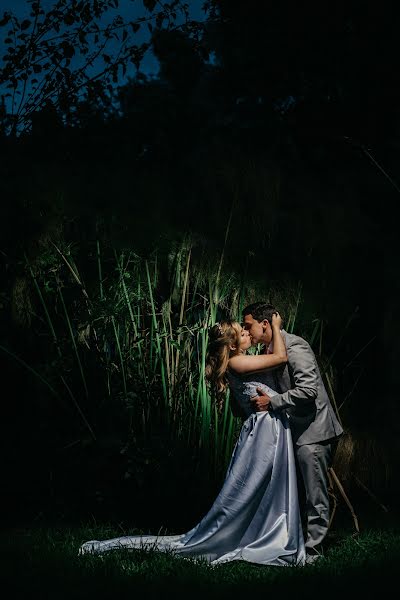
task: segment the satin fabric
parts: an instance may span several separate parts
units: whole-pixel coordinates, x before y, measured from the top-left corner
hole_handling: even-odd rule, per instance
[[[100,553],[120,548],[134,549],[150,547],[159,550],[172,550],[178,556],[192,556],[203,557],[213,565],[236,560],[246,561],[263,565],[287,565],[304,564],[305,551],[298,503],[296,473],[290,428],[285,415],[274,415],[267,412],[250,412],[241,429],[239,437],[235,446],[222,488],[210,510],[196,526],[188,532],[180,535],[158,536],[147,535],[139,536],[126,536],[102,541],[92,540],[82,544],[79,553]],[[240,380],[231,383],[233,390],[242,406],[248,413],[252,408],[248,397],[254,394],[255,386],[260,385],[273,395],[274,391],[259,382],[244,382]]]

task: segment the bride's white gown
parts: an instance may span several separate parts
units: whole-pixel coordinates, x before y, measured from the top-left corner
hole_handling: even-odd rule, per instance
[[[202,556],[212,564],[238,560],[265,565],[291,565],[304,563],[305,551],[298,503],[296,473],[290,428],[286,416],[264,412],[255,412],[249,397],[257,395],[256,386],[261,387],[271,396],[276,393],[266,384],[269,374],[260,372],[255,375],[239,376],[229,373],[229,383],[231,391],[247,416],[234,449],[222,489],[209,511],[197,525],[188,532],[180,535],[158,536],[150,535],[122,537],[100,541],[94,540],[83,543],[78,553],[100,553],[120,548],[134,549],[148,546],[162,551],[171,549],[179,556]]]

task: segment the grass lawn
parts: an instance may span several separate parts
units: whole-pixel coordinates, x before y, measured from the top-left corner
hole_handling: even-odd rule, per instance
[[[139,534],[138,530],[122,531],[114,526],[90,526],[75,528],[58,527],[12,530],[1,535],[2,589],[8,589],[7,598],[34,596],[41,598],[65,598],[180,597],[187,596],[228,598],[259,594],[266,598],[272,593],[278,598],[342,597],[348,594],[367,594],[381,592],[398,581],[400,570],[400,529],[387,524],[363,530],[357,537],[351,536],[351,531],[337,530],[330,535],[330,544],[324,556],[315,565],[302,567],[264,567],[239,561],[214,567],[199,559],[180,559],[170,554],[140,550],[116,551],[97,556],[93,555],[77,556],[78,548],[82,542],[91,539],[103,539],[128,534]]]

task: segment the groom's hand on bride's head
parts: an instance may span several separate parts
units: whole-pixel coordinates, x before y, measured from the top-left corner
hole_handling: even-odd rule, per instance
[[[259,395],[254,397],[250,398],[251,402],[255,403],[256,407],[256,411],[261,412],[265,411],[269,411],[272,409],[271,402],[271,398],[260,388],[256,388],[257,391]]]
[[[280,329],[282,325],[282,318],[278,311],[277,311],[272,314],[271,325],[271,326],[275,325]]]

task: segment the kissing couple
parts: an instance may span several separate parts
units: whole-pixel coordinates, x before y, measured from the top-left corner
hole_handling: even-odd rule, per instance
[[[257,302],[246,307],[242,312],[243,322],[221,321],[210,328],[205,374],[213,396],[221,408],[229,392],[230,406],[234,415],[242,418],[242,427],[233,451],[222,488],[209,511],[196,526],[184,534],[164,536],[126,536],[103,541],[93,540],[84,543],[79,550],[80,554],[99,553],[120,548],[135,549],[149,547],[162,551],[172,550],[179,556],[201,556],[213,565],[238,560],[264,565],[282,566],[312,564],[322,554],[323,542],[328,530],[330,513],[328,486],[328,470],[332,463],[335,445],[343,430],[335,414],[324,386],[314,353],[306,340],[281,329],[282,320],[276,308],[271,303]],[[263,350],[261,354],[247,354],[250,346],[262,344]],[[297,489],[301,487],[304,492],[300,497]]]

